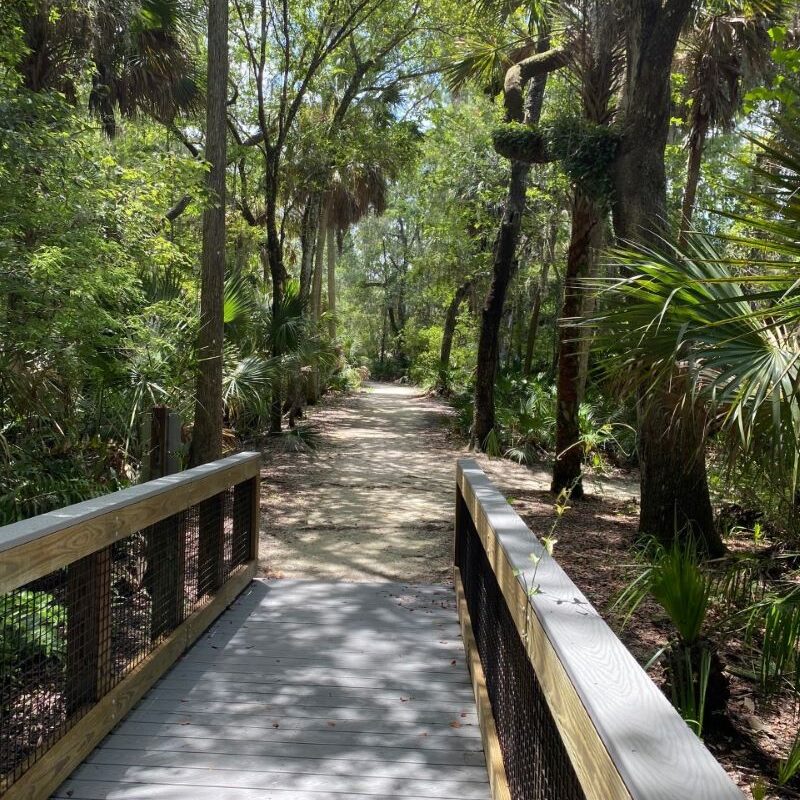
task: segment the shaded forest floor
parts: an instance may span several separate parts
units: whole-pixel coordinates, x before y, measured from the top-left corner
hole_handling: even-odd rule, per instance
[[[457,457],[473,456],[451,426],[451,409],[411,387],[373,383],[355,395],[326,398],[303,425],[315,449],[292,445],[299,440],[290,436],[266,443],[262,504],[262,574],[268,577],[315,578],[334,580],[451,583],[455,466]],[[614,598],[636,573],[632,547],[636,533],[638,510],[638,476],[619,474],[590,477],[585,484],[587,498],[573,502],[555,527],[557,559],[593,604],[603,613],[641,664],[667,641],[670,630],[665,613],[653,603],[645,603],[622,631],[610,608]],[[732,730],[708,738],[707,744],[748,797],[759,775],[775,775],[777,759],[787,751],[797,727],[794,709],[783,703],[761,703],[750,683],[732,676],[730,716],[736,721]],[[549,471],[479,455],[476,459],[532,530],[539,536],[550,534],[555,522],[554,499],[549,492]],[[800,795],[787,789],[767,796],[795,798]],[[663,678],[657,667],[650,673],[658,684]],[[728,655],[735,660],[735,641]]]

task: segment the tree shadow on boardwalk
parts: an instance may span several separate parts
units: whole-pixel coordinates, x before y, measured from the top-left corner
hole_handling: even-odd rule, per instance
[[[451,591],[445,587],[291,581],[255,582],[129,716],[61,790],[57,797],[142,798],[287,798],[317,800],[361,795],[389,798],[487,798],[489,794],[480,737]]]

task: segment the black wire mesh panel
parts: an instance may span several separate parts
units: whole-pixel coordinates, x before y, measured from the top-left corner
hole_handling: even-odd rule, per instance
[[[510,790],[513,800],[586,800],[543,693],[463,498],[459,491],[458,499],[455,559],[460,572],[470,618],[485,677]]]
[[[194,506],[173,515],[0,598],[0,793],[18,778],[105,695],[149,655],[171,633],[209,598],[253,553],[250,538],[253,508],[253,481],[246,481]]]

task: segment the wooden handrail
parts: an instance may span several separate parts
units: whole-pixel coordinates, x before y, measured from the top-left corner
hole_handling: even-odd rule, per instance
[[[63,682],[66,716],[54,739],[45,742],[21,774],[11,773],[0,781],[0,794],[6,800],[45,800],[162,675],[251,581],[258,569],[260,494],[260,453],[243,453],[1,528],[0,529],[0,595],[6,595],[30,582],[66,568],[60,578],[67,615],[65,664]],[[143,540],[131,540],[131,545],[157,548],[149,567],[156,575],[148,589],[152,605],[150,621],[138,621],[137,651],[121,672],[113,672],[113,549],[109,546],[140,531]],[[187,548],[192,541],[195,569],[191,598],[187,598]],[[171,517],[194,506],[198,509],[195,517]],[[196,532],[187,536],[187,524]]]
[[[206,499],[233,485],[257,476],[261,457],[258,453],[244,452],[179,473],[151,481],[0,528],[0,594],[6,593],[102,549],[112,543]],[[168,496],[169,506],[164,506]]]
[[[694,800],[742,800],[743,795],[554,558],[547,557],[543,547],[473,459],[462,459],[457,466],[457,489],[473,522],[516,627],[540,683],[560,735],[587,800],[672,800],[685,797]],[[527,590],[534,578],[529,554],[536,553],[541,559],[534,579],[540,591],[530,597]]]

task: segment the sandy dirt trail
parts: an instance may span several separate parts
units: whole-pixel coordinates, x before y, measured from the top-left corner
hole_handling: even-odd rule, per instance
[[[261,554],[263,574],[274,577],[332,579],[355,581],[395,581],[407,583],[450,583],[452,567],[452,537],[456,459],[471,454],[449,435],[448,416],[453,413],[445,404],[424,396],[419,388],[389,384],[370,384],[356,394],[327,401],[311,415],[319,446],[312,452],[266,451],[262,500],[262,529]],[[481,455],[479,462],[502,491],[511,494],[526,491],[547,491],[550,476],[543,470],[531,470],[505,460],[490,461]],[[627,487],[603,486],[604,494],[627,493]]]

